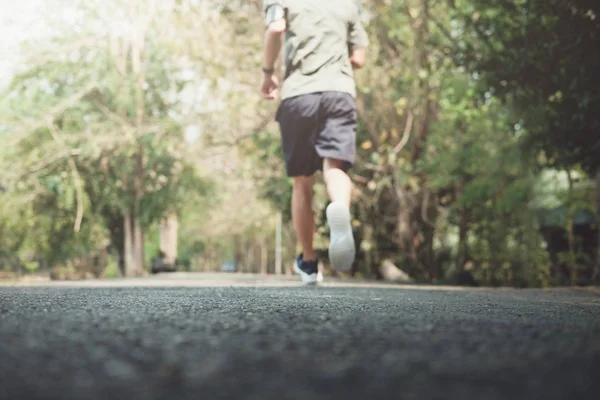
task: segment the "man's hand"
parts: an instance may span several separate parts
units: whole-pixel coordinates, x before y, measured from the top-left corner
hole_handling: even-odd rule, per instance
[[[263,81],[261,89],[262,94],[264,99],[273,100],[277,98],[278,94],[279,86],[279,82],[278,78],[274,75],[270,74],[263,74]]]
[[[363,67],[364,67],[366,60],[366,49],[364,48],[358,48],[353,51],[349,58],[350,62],[351,62],[353,69],[359,69]]]

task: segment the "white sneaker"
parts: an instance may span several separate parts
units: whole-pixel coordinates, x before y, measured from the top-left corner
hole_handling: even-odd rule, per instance
[[[327,219],[330,231],[329,258],[333,268],[341,272],[346,272],[350,270],[354,261],[356,252],[354,239],[352,229],[350,212],[347,206],[341,203],[330,203],[326,210]]]

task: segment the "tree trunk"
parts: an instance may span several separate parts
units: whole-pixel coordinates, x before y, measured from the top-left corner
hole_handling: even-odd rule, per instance
[[[289,275],[294,275],[293,266],[293,262],[297,255],[297,251],[299,244],[295,230],[292,223],[286,224],[286,233],[287,245],[283,254],[284,274]]]
[[[398,239],[397,243],[400,249],[410,260],[413,268],[419,268],[421,264],[418,257],[417,247],[419,244],[419,240],[415,231],[414,200],[414,195],[398,185],[396,189],[396,193],[399,200],[398,221],[397,229]],[[422,271],[426,273],[428,271]]]
[[[399,249],[404,253],[408,255],[411,251],[412,238],[411,215],[409,204],[406,198],[407,194],[398,181],[396,184],[396,195],[398,200],[397,221],[397,240]]]
[[[178,218],[176,214],[170,214],[161,221],[159,231],[160,251],[164,254],[163,262],[169,265],[175,265],[178,255]]]
[[[125,242],[124,233],[124,226],[125,226],[123,213],[113,213],[112,210],[107,210],[106,208],[102,211],[102,215],[105,221],[110,234],[110,240],[112,244],[110,253],[115,254],[116,252],[118,268],[121,276],[126,276],[125,263],[125,253],[124,246]]]
[[[596,173],[595,181],[596,191],[596,216],[597,238],[597,254],[595,266],[593,275],[592,280],[593,283],[597,283],[600,278],[600,169]]]
[[[568,239],[569,257],[569,262],[568,260],[570,275],[570,281],[571,285],[575,285],[578,279],[576,258],[575,249],[574,226],[573,192],[573,181],[571,171],[567,169],[568,185],[568,228],[567,235]]]
[[[144,170],[143,149],[141,143],[138,142],[137,146],[136,163],[136,169],[134,177],[134,195],[135,201],[133,210],[135,211],[132,216],[134,241],[134,253],[136,265],[135,274],[138,275],[142,275],[145,270],[143,232],[140,219],[141,211],[141,203],[144,191]]]
[[[260,242],[261,264],[261,274],[267,274],[268,272],[268,247],[266,241],[267,240],[263,237]]]
[[[280,211],[276,215],[276,224],[275,257],[275,274],[278,275],[282,274],[282,216]]]
[[[136,268],[135,265],[135,259],[133,245],[134,240],[133,239],[132,220],[130,210],[126,209],[124,213],[123,224],[124,222],[124,256],[125,272],[125,276],[134,276]]]
[[[143,233],[140,221],[139,215],[135,215],[133,218],[134,233],[134,245],[135,267],[135,275],[140,276],[144,274],[145,268],[144,252]]]
[[[253,238],[246,241],[246,258],[249,270],[249,272],[254,273],[256,273],[255,262],[254,257],[255,247],[254,245],[255,239]]]
[[[467,262],[468,254],[468,213],[465,207],[462,207],[460,211],[459,234],[459,255],[458,259],[457,272],[462,273]]]
[[[410,211],[405,208],[406,204],[401,204],[401,209],[398,214],[398,226],[399,246],[402,252],[408,255],[411,255],[413,251],[412,240],[413,235],[412,231]]]
[[[432,111],[431,88],[429,79],[415,79],[414,104],[421,107],[421,112],[417,113],[416,124],[417,132],[413,140],[411,152],[411,162],[414,167],[420,158],[428,136],[430,132],[430,125],[432,117]],[[428,61],[428,53],[426,45],[430,35],[429,29],[429,0],[421,0],[419,3],[418,11],[415,16],[408,6],[406,11],[413,30],[414,40],[413,49],[414,65],[413,76],[418,77],[423,70],[429,72]]]
[[[136,129],[136,134],[140,134],[142,129],[145,116],[145,108],[144,87],[146,78],[145,69],[145,49],[146,35],[148,28],[150,18],[144,18],[140,12],[140,8],[144,6],[144,11],[148,14],[152,15],[154,11],[155,1],[146,2],[144,5],[138,1],[130,2],[129,14],[133,22],[133,27],[131,41],[131,63],[133,76],[136,82],[135,89],[136,115],[135,123]],[[143,233],[140,218],[141,213],[140,206],[144,191],[144,156],[142,144],[138,141],[137,145],[136,160],[136,166],[134,178],[134,194],[135,202],[133,219],[134,249],[134,254],[136,261],[136,274],[143,274],[145,270],[144,264],[144,256]]]
[[[233,250],[234,248],[234,261],[238,272],[245,272],[245,268],[240,250],[240,243],[241,241],[240,234],[236,234],[234,237]]]
[[[379,265],[379,255],[376,243],[375,234],[374,235],[375,229],[372,224],[366,223],[363,228],[363,236],[361,244],[361,248],[364,248],[365,262],[366,266],[365,270],[370,272],[372,274],[378,279],[383,279]],[[364,221],[371,221],[374,219],[367,219]]]
[[[100,253],[98,259],[99,274],[98,277],[102,277],[104,272],[104,271],[108,265],[109,261],[109,254],[108,247],[106,247],[102,249],[101,248]]]
[[[420,0],[414,3],[414,7],[406,6],[405,11],[411,28],[414,41],[411,46],[413,58],[412,72],[413,76],[418,78],[414,82],[407,108],[416,109],[414,122],[415,132],[411,140],[409,149],[410,161],[413,166],[417,164],[427,144],[427,138],[430,132],[430,124],[433,117],[433,106],[430,94],[432,90],[428,79],[420,79],[421,72],[429,72],[428,50],[426,44],[430,36],[429,27],[429,0]],[[412,187],[410,191],[407,187],[402,187],[397,183],[396,192],[399,200],[398,225],[399,247],[410,259],[413,267],[432,277],[432,266],[422,264],[420,257],[424,238],[420,234],[425,234],[423,224],[427,223],[419,220],[419,215],[421,208],[418,204],[419,198],[418,193],[425,189],[423,179],[418,179],[418,188]]]
[[[423,228],[423,233],[424,239],[421,247],[421,251],[423,262],[429,272],[430,278],[432,282],[436,282],[439,278],[439,269],[435,262],[435,257],[433,249],[435,231],[434,227],[427,224]]]

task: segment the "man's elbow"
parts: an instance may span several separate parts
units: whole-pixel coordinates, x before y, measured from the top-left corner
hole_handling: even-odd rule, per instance
[[[286,28],[286,21],[284,20],[277,20],[279,21],[275,21],[268,25],[266,32],[267,35],[274,36],[280,36],[285,32]]]

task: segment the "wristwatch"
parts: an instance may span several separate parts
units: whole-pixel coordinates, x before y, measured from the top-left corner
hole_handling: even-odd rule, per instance
[[[272,75],[273,74],[275,70],[274,67],[269,68],[263,67],[262,70],[265,74],[270,75]]]

